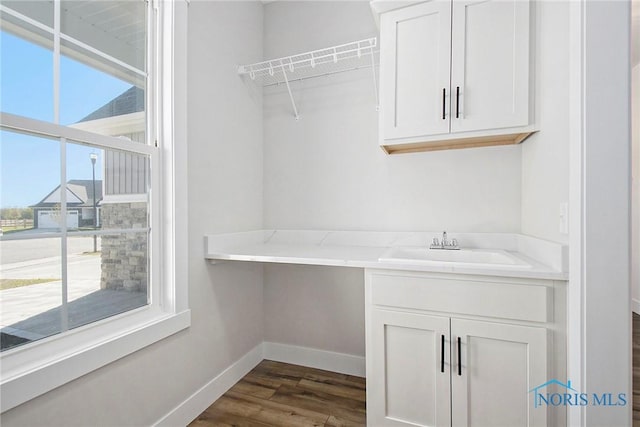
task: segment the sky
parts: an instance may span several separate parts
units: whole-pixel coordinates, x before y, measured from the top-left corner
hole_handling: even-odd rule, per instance
[[[52,122],[54,117],[53,92],[53,52],[0,30],[0,111]],[[26,207],[37,203],[60,184],[60,141],[5,131],[0,131],[0,207]],[[62,55],[60,65],[60,123],[65,125],[77,122],[130,88],[130,84]],[[92,166],[89,154],[98,154],[95,171],[97,180],[102,179],[102,158],[103,150],[67,142],[67,179],[92,179]]]

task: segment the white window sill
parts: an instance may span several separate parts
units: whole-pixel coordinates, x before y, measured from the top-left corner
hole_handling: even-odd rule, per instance
[[[1,355],[0,413],[4,412],[95,370],[189,327],[191,320],[190,309],[174,314],[163,313],[148,306],[99,322],[39,341],[27,346],[7,351]]]

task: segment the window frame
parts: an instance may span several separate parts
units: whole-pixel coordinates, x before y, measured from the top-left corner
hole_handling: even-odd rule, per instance
[[[114,137],[95,134],[83,130],[0,112],[0,128],[60,139],[63,153],[66,140],[87,143],[104,148],[112,148],[149,155],[152,163],[152,195],[150,209],[153,232],[149,247],[152,258],[151,304],[0,353],[0,413],[8,410],[167,337],[190,326],[191,318],[188,302],[186,257],[179,259],[174,255],[187,252],[186,117],[186,1],[152,0],[149,6],[149,24],[150,52],[147,106],[147,132],[152,132],[154,145],[131,144]],[[56,236],[60,233],[33,236],[39,238]],[[7,8],[0,4],[1,11],[6,12]]]

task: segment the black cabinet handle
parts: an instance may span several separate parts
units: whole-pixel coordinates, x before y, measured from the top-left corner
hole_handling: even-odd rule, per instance
[[[444,370],[445,364],[445,335],[441,335],[441,372],[443,373],[446,371]]]
[[[460,88],[458,85],[456,88],[456,118],[459,118],[459,100]]]
[[[445,112],[446,104],[446,100],[445,102],[446,94],[446,88],[443,88],[442,107],[442,119],[445,120],[446,118],[446,110]]]
[[[458,363],[458,375],[460,376],[462,375],[461,356],[461,339],[459,336],[457,339],[457,343]]]

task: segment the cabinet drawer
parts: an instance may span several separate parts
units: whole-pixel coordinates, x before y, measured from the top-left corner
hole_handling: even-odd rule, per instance
[[[550,288],[543,285],[518,283],[474,281],[460,278],[442,278],[372,273],[370,277],[371,291],[371,301],[374,305],[481,316],[528,321],[543,322],[549,321],[552,308]]]

